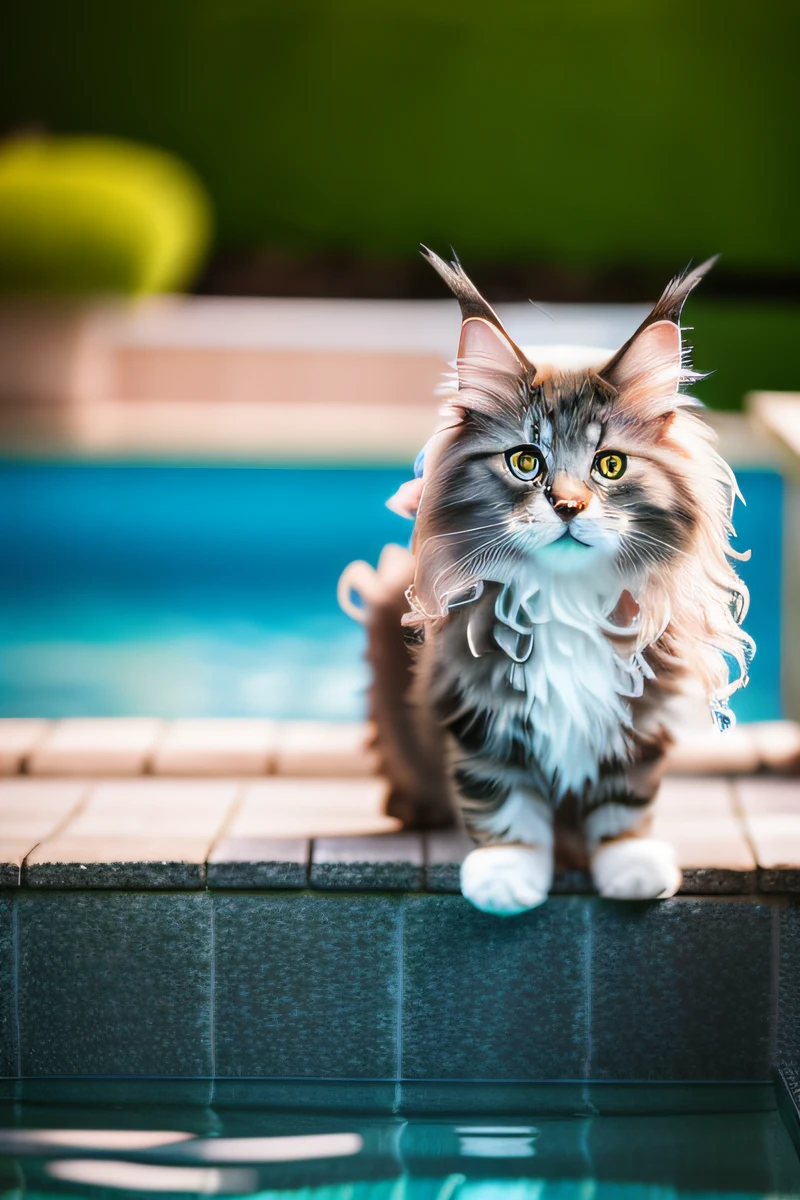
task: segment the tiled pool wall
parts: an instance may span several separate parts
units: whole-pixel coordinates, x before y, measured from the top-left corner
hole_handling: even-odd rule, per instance
[[[661,903],[617,904],[589,896],[555,896],[533,913],[505,920],[478,913],[456,894],[290,891],[68,891],[23,889],[0,894],[0,1070],[7,1094],[16,1094],[14,1080],[75,1076],[382,1081],[390,1083],[429,1081],[766,1081],[779,1063],[796,1064],[800,1040],[800,906],[785,897],[682,897]]]

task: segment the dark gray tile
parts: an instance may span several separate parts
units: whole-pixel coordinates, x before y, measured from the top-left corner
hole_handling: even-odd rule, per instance
[[[172,890],[199,889],[205,883],[205,866],[201,863],[166,861],[126,861],[91,862],[84,863],[55,861],[46,863],[26,864],[23,871],[23,881],[27,887],[40,889]]]
[[[8,1077],[17,1075],[17,1046],[15,976],[14,921],[14,902],[10,894],[0,894],[0,1077]]]
[[[574,897],[555,898],[531,913],[504,919],[480,913],[459,896],[408,897],[405,922],[403,1042],[403,1079],[517,1080],[522,1081],[583,1079],[587,1053],[587,1009],[585,992],[588,901]]]
[[[5,889],[19,886],[21,877],[21,867],[23,856],[18,856],[18,861],[11,861],[13,855],[9,854],[5,855],[6,861],[0,861],[0,888]]]
[[[20,1017],[23,1075],[107,1074],[193,1077],[211,1073],[211,900],[207,894],[44,892],[23,894],[19,899],[20,965]]]
[[[460,866],[464,859],[475,847],[474,841],[465,833],[458,829],[425,834],[425,885],[428,891],[435,892],[460,893]]]
[[[308,883],[308,866],[310,855],[310,843],[308,839],[296,838],[287,839],[256,837],[227,838],[215,848],[207,863],[207,883],[212,888],[305,888]]]
[[[800,1066],[800,903],[793,900],[780,909],[780,927],[777,1050],[778,1065],[795,1072]]]
[[[800,892],[800,868],[783,867],[769,868],[758,867],[758,886],[760,891],[774,893],[795,893]]]
[[[275,893],[267,895],[214,895],[216,942],[216,1062],[218,1075],[299,1078],[387,1079],[396,1077],[397,984],[400,900],[388,897]]]
[[[423,883],[423,844],[421,835],[408,833],[354,837],[336,837],[315,839],[313,844],[310,880],[312,887],[328,890],[385,890],[408,891],[419,890]]]
[[[735,894],[751,894],[760,890],[757,870],[739,870],[715,867],[705,867],[703,868],[683,868],[683,880],[679,895],[712,895]]]
[[[684,898],[646,904],[594,901],[592,972],[592,1037],[591,1078],[601,1080],[759,1080],[770,1076],[770,1056],[772,910],[768,905],[751,901]]]
[[[0,889],[16,888],[21,885],[22,865],[27,855],[37,842],[34,838],[10,838],[2,836],[2,815],[0,815]]]

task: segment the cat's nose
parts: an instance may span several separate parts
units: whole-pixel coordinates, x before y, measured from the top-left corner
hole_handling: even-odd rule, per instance
[[[591,498],[591,492],[579,481],[562,476],[556,478],[551,485],[545,488],[545,495],[556,513],[566,524],[585,510]]]

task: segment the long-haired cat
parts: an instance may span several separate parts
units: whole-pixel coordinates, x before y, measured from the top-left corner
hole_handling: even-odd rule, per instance
[[[748,596],[729,562],[734,476],[715,450],[713,435],[683,388],[696,377],[685,362],[679,320],[684,301],[712,263],[674,278],[645,321],[618,352],[527,353],[516,345],[460,267],[425,253],[459,300],[463,320],[455,374],[450,382],[442,423],[425,448],[423,467],[393,500],[393,507],[416,517],[411,553],[388,547],[377,573],[356,563],[342,577],[342,595],[361,592],[375,677],[372,711],[397,813],[411,826],[445,824],[452,799],[477,846],[462,863],[462,892],[479,909],[508,916],[543,902],[552,884],[555,817],[578,810],[593,881],[601,895],[624,900],[673,896],[682,882],[673,849],[648,835],[665,756],[682,703],[701,692],[722,724],[727,723],[727,696],[745,683],[753,643],[740,627]]]

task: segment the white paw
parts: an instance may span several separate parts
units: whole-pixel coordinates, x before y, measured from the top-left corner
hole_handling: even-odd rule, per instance
[[[668,843],[652,838],[624,838],[601,846],[593,853],[591,865],[593,879],[600,895],[609,899],[632,900],[663,899],[674,895],[682,883],[682,874],[676,863],[674,848]]]
[[[510,846],[498,845],[479,848],[471,852],[462,864],[460,875],[462,893],[478,910],[500,916],[512,916],[536,907],[545,901],[552,882],[553,870],[552,849],[535,846]]]

